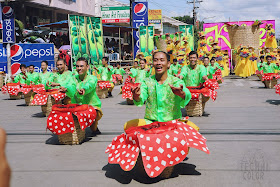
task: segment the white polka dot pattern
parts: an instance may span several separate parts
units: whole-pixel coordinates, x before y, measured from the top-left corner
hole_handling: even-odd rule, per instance
[[[50,95],[54,98],[56,102],[63,100],[66,96],[66,94],[65,93],[57,92],[51,92],[49,93],[45,91],[40,91],[42,92],[39,92],[35,95],[31,104],[32,105],[45,105],[47,103],[48,95]]]
[[[138,86],[140,84],[138,83],[129,83],[125,84],[122,88],[122,98],[124,99],[128,98],[132,100],[133,99],[133,95],[131,91],[131,89]]]
[[[96,110],[91,106],[87,106],[85,110],[70,112],[66,110],[61,111],[57,111],[53,110],[48,117],[47,123],[47,127],[52,133],[60,135],[61,134],[69,133],[69,132],[73,133],[74,129],[74,122],[72,114],[76,116],[78,119],[81,129],[83,130],[87,127],[92,125],[96,117]],[[68,105],[54,105],[54,107],[53,108],[58,106],[59,107],[64,106],[62,107],[67,109],[67,106],[71,109],[73,109],[68,106],[74,106],[72,104]],[[75,106],[79,106],[81,105],[77,105]]]
[[[126,138],[126,136],[124,133],[119,136],[115,137],[112,142],[107,148],[105,152],[108,153],[109,153],[108,162],[112,164],[119,164],[124,171],[128,171],[132,170],[136,163],[139,153],[139,151],[138,144],[135,143],[136,141],[135,137],[131,137],[130,140]]]
[[[190,147],[198,149],[209,154],[209,150],[206,145],[206,139],[197,131],[192,127],[178,120],[174,120],[167,122],[157,122],[141,127],[134,127],[127,130],[126,133],[114,138],[111,144],[107,148],[105,152],[109,154],[108,162],[114,164],[119,164],[123,170],[128,171],[132,169],[135,165],[128,164],[132,161],[136,162],[139,150],[140,148],[144,167],[147,174],[151,177],[157,177],[166,167],[175,165],[183,161],[188,153],[188,148]]]
[[[98,81],[98,85],[101,89],[110,88],[111,88],[111,84],[110,81]]]
[[[116,85],[117,81],[118,80],[122,80],[123,79],[122,75],[118,74],[114,74],[112,75],[113,83],[115,83]]]

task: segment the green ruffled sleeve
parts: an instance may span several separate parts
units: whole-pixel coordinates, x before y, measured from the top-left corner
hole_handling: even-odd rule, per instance
[[[59,84],[61,85],[61,86],[66,88],[66,90],[67,88],[66,95],[71,98],[74,97],[74,96],[76,92],[76,85],[74,79],[74,78],[70,72],[67,75],[67,79]]]
[[[90,76],[89,80],[84,83],[81,87],[83,89],[85,89],[85,95],[87,95],[94,91],[95,91],[97,84],[97,78],[93,76]]]
[[[187,71],[187,66],[183,66],[181,70],[181,71],[180,75],[185,79],[186,76],[188,72],[187,73],[188,69]]]
[[[273,68],[276,70],[280,70],[280,66],[277,66],[277,65],[273,63]],[[273,71],[273,73],[274,73],[274,72]]]
[[[126,72],[122,67],[121,70],[121,75],[124,75]]]
[[[137,69],[132,68],[130,71],[131,72],[130,76],[133,78],[135,78],[136,77],[138,73]]]
[[[16,83],[18,83],[20,80],[20,74],[17,74],[19,75],[15,75],[17,76],[15,77],[13,82]]]
[[[209,73],[209,77],[213,78],[212,77],[212,75],[215,74],[215,68],[214,68],[210,66]]]
[[[152,68],[150,69],[148,69],[150,70],[146,72],[146,77],[150,77],[152,72]]]
[[[140,89],[141,93],[140,94],[140,101],[137,101],[133,100],[135,105],[139,107],[143,106],[143,105],[147,99],[148,97],[148,88],[144,80],[141,84]]]
[[[201,66],[199,67],[201,68],[199,72],[200,76],[199,74],[200,79],[200,83],[206,82],[205,81],[205,79],[204,81],[203,76],[207,76],[207,70],[205,66]]]
[[[183,108],[188,104],[191,99],[191,94],[189,90],[186,86],[183,80],[182,80],[176,78],[176,80],[174,84],[172,84],[176,87],[180,87],[180,85],[183,85],[183,90],[185,93],[185,99],[180,98],[182,97],[176,96],[177,97],[181,100],[180,103],[180,107]]]

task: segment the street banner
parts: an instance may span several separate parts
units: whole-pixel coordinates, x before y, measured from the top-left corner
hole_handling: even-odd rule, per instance
[[[2,11],[3,27],[2,33],[3,39],[3,43],[14,43],[16,42],[15,31],[15,27],[14,12],[13,8],[11,6],[5,5],[3,3],[2,7]]]
[[[19,69],[20,64],[24,64],[28,66],[30,65],[34,65],[35,66],[35,70],[36,72],[40,72],[41,62],[44,60],[48,61],[48,71],[50,71],[55,67],[54,58],[54,44],[15,44],[11,46],[11,65],[12,63],[11,70],[11,74],[16,74],[20,72],[20,67]],[[3,71],[7,72],[7,51],[3,44],[0,44],[0,71]]]
[[[152,52],[154,48],[154,27],[152,26],[140,26],[139,31],[140,29],[140,52],[143,52],[145,57],[150,56],[152,56]]]
[[[88,60],[90,67],[91,72],[94,66],[98,66],[102,64],[102,59],[104,55],[103,35],[103,31],[102,22],[100,17],[92,17],[73,15],[69,15],[69,19],[68,24],[69,22],[70,41],[72,53],[72,66],[75,70],[76,62],[80,57],[84,57]]]
[[[191,50],[194,50],[194,30],[193,25],[179,25],[179,31],[182,32],[181,36],[183,37],[187,36],[188,38],[188,42],[190,43],[188,43]]]
[[[121,7],[101,7],[101,11],[102,23],[129,23],[130,21],[130,7],[128,6],[125,6]]]
[[[138,28],[141,26],[148,26],[148,2],[133,2],[132,4],[132,8],[133,26],[134,28]],[[135,30],[137,31],[133,31],[134,43],[134,57],[140,51],[139,49],[140,45],[139,38],[139,30]]]
[[[149,8],[148,13],[148,20],[149,26],[154,26],[155,29],[162,29],[162,11],[161,9],[151,10]]]
[[[203,24],[203,29],[206,35],[206,42],[208,50],[212,49],[211,48],[210,45],[211,41],[217,41],[219,46],[221,47],[221,50],[228,50],[229,52],[229,59],[231,59],[231,52],[230,54],[231,48],[230,39],[226,25],[223,21],[219,23],[207,23]],[[266,36],[266,32],[265,28],[266,24],[271,24],[273,25],[273,29],[275,29],[275,20],[263,20],[260,22],[264,23],[260,25],[260,41],[259,45],[260,47],[264,47],[265,46]],[[240,21],[236,22],[225,22],[232,25],[235,24],[242,26],[249,26],[253,25],[255,21]]]

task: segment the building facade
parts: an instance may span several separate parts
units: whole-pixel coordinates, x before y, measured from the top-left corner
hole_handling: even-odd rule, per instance
[[[24,25],[26,29],[34,29],[35,26],[40,25],[51,23],[68,19],[68,14],[72,14],[92,16],[101,16],[101,7],[112,6],[128,6],[130,5],[114,0],[27,0],[25,1],[12,1],[11,4],[13,4],[15,11],[16,19],[20,20]],[[163,26],[161,30],[156,30],[156,33],[160,34],[169,33],[173,33],[178,31],[178,26],[184,24],[184,23],[169,17],[163,15],[162,20]],[[129,26],[128,22],[127,24],[120,24],[118,25]]]

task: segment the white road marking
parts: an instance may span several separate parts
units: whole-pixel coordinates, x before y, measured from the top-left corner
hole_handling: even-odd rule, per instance
[[[249,81],[250,85],[255,86],[259,86],[257,87],[261,86],[265,86],[264,85],[262,82],[253,81]]]
[[[236,86],[244,86],[244,84],[240,81],[235,81],[232,83]]]

